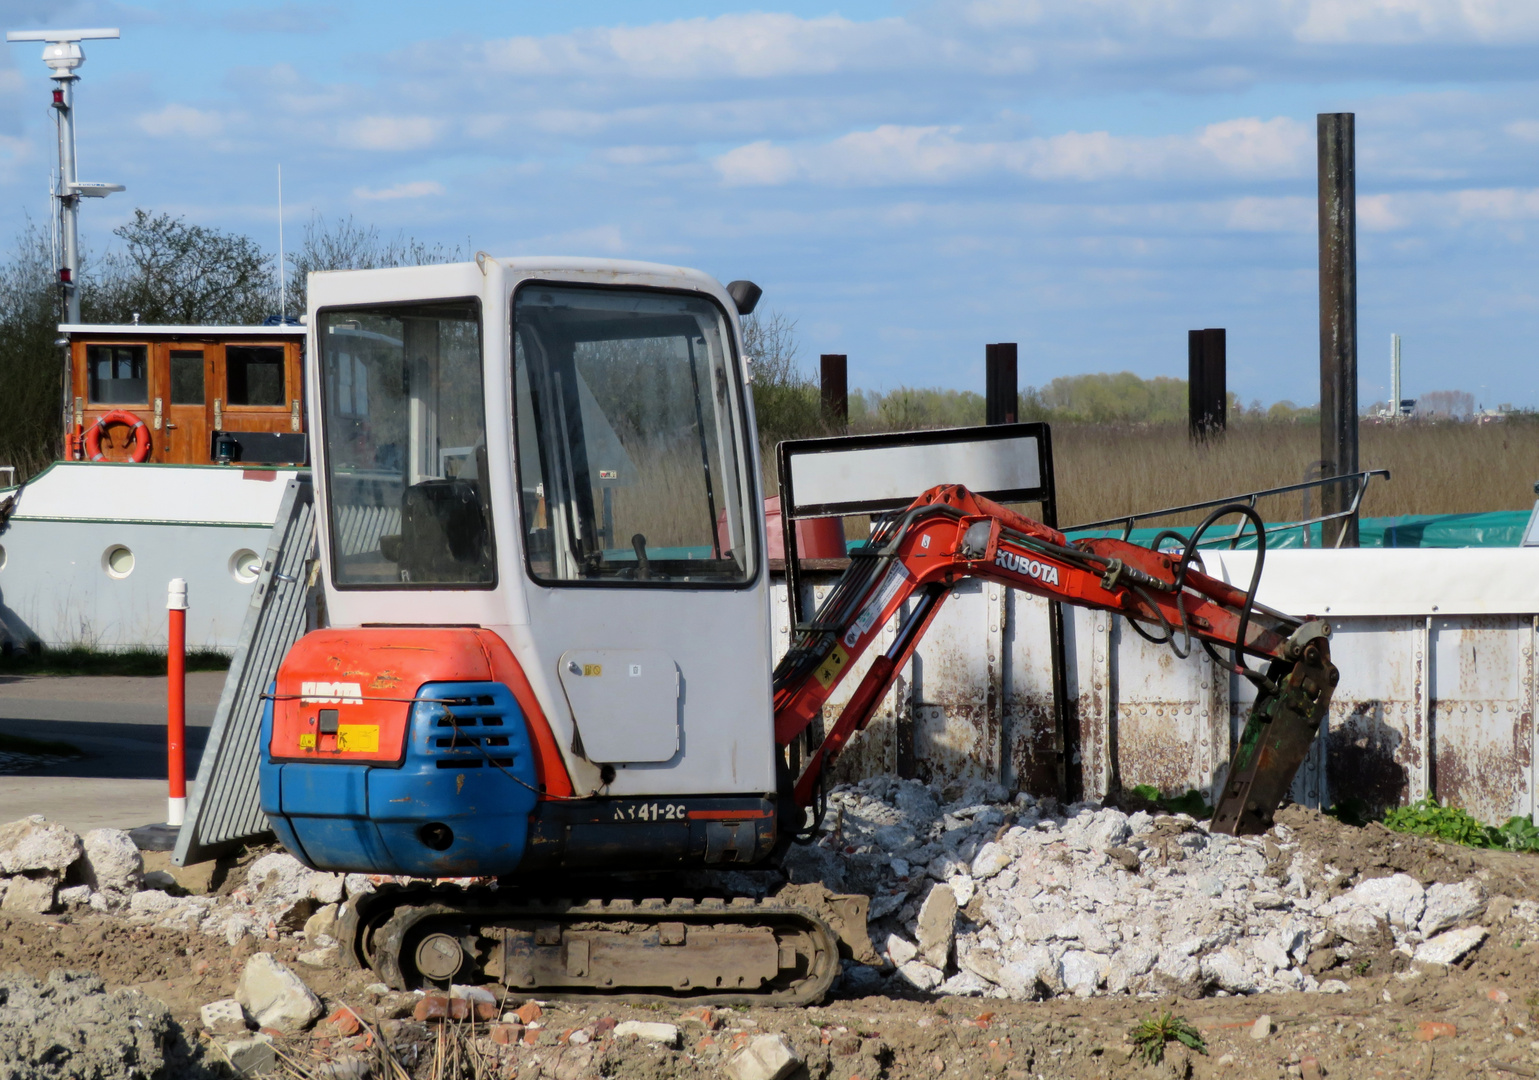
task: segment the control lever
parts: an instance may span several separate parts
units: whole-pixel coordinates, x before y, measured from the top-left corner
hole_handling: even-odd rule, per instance
[[[650,578],[649,560],[646,550],[646,539],[644,534],[636,533],[631,539],[632,548],[636,555],[638,563],[638,567],[636,576],[638,580],[646,580]]]

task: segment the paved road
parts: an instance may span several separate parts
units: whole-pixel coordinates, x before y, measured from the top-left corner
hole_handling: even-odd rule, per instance
[[[84,752],[80,759],[0,777],[0,823],[39,813],[79,831],[106,826],[126,829],[166,819],[166,683],[164,677],[80,676],[0,676],[0,733],[67,742]],[[225,672],[194,672],[187,676],[187,768],[189,783],[195,778],[200,757],[224,682]]]

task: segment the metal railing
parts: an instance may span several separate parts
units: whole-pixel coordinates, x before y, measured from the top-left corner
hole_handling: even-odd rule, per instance
[[[1315,480],[1170,508],[1121,516],[1062,529],[1065,535],[1118,526],[1123,530],[1121,539],[1128,540],[1136,522],[1204,510],[1235,503],[1242,503],[1254,509],[1258,499],[1300,491],[1307,492],[1328,484],[1353,482],[1353,492],[1350,505],[1343,510],[1298,521],[1266,524],[1267,534],[1290,529],[1302,529],[1307,544],[1309,526],[1356,516],[1372,476],[1391,477],[1388,469],[1374,469]],[[1250,522],[1243,517],[1237,524],[1233,533],[1201,540],[1199,546],[1215,546],[1226,543],[1232,549],[1236,548]],[[1339,548],[1346,532],[1345,528],[1338,532],[1334,546]]]

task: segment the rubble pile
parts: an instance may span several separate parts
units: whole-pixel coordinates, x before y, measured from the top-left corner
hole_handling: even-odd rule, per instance
[[[786,863],[792,879],[871,896],[870,926],[891,973],[850,968],[845,975],[850,988],[1028,999],[1071,994],[1247,994],[1264,991],[1343,991],[1347,984],[1325,975],[1344,960],[1399,966],[1456,963],[1481,944],[1486,897],[1477,879],[1424,885],[1405,873],[1365,880],[1341,892],[1338,871],[1308,856],[1283,824],[1264,837],[1237,838],[1211,833],[1191,818],[1078,804],[1062,809],[1022,794],[1007,803],[999,786],[976,782],[945,806],[919,782],[882,777],[833,791],[818,843],[793,850]],[[1539,924],[1539,904],[1520,900],[1509,915]]]
[[[161,1070],[190,1058],[166,1006],[132,989],[107,993],[103,981],[96,975],[53,971],[44,983],[15,972],[0,976],[0,1056],[5,1076],[14,1080],[97,1080],[122,1076],[143,1077],[162,1075]]]

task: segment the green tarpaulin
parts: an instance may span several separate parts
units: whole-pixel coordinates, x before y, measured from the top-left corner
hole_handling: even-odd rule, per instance
[[[1360,547],[1417,547],[1421,548],[1510,547],[1520,546],[1531,511],[1513,511],[1443,515],[1407,515],[1359,519]],[[1322,546],[1320,524],[1310,526],[1308,543],[1304,542],[1304,529],[1298,526],[1268,531],[1268,550]],[[1226,546],[1236,527],[1232,519],[1225,519],[1209,529],[1203,540],[1203,548]],[[1134,529],[1129,540],[1147,546],[1162,529],[1156,528]],[[1247,533],[1236,546],[1242,549],[1255,548],[1255,536],[1247,525]],[[1121,531],[1071,532],[1074,537],[1095,535],[1121,537]],[[1188,535],[1189,528],[1171,530]]]

